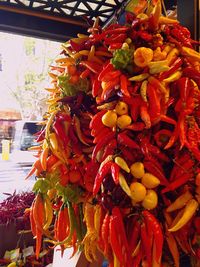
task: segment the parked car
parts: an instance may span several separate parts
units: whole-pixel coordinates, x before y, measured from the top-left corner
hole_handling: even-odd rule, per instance
[[[41,125],[36,121],[25,121],[21,120],[23,121],[17,121],[15,125],[15,131],[11,152],[12,150],[10,157],[13,162],[19,164],[23,166],[27,166],[32,165],[35,160],[34,154],[35,155],[36,154],[36,150],[29,150],[30,147],[33,147],[38,145],[36,141],[36,137],[35,134],[41,130]]]

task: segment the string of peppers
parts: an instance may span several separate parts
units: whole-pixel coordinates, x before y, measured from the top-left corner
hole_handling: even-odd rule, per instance
[[[73,255],[82,248],[88,261],[97,260],[97,250],[108,259],[110,267],[147,266],[162,266],[166,262],[173,261],[176,267],[180,266],[180,255],[185,254],[190,255],[197,262],[200,257],[200,223],[199,205],[200,201],[200,171],[199,166],[200,152],[199,148],[200,124],[199,118],[200,106],[200,55],[193,47],[198,44],[191,39],[190,32],[178,22],[162,15],[161,1],[143,1],[143,5],[137,6],[129,3],[126,8],[126,25],[113,23],[103,29],[98,25],[98,18],[88,30],[88,35],[79,34],[62,45],[62,51],[49,74],[52,79],[52,88],[46,88],[50,95],[48,102],[48,112],[44,115],[43,128],[37,137],[38,145],[38,157],[27,177],[35,174],[37,178],[34,189],[36,196],[30,211],[31,230],[36,240],[36,257],[39,257],[43,236],[45,241],[61,247],[61,253],[68,247],[74,247]]]

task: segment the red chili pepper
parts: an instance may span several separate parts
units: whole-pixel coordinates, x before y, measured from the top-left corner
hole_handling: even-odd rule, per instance
[[[121,75],[121,71],[117,70],[112,70],[114,71],[110,71],[106,73],[105,74],[102,78],[101,81],[106,82],[112,81],[111,80],[116,78],[120,76]]]
[[[99,128],[99,124],[102,124],[102,119],[103,115],[108,111],[106,110],[101,110],[101,111],[95,114],[91,120],[89,125],[90,129],[97,129]]]
[[[161,121],[171,124],[176,126],[177,122],[173,119],[163,114],[161,114],[159,118]]]
[[[144,100],[140,106],[140,114],[141,118],[145,124],[147,126],[144,128],[149,129],[151,126],[151,120],[150,115],[148,111],[148,109],[147,104]]]
[[[166,145],[169,140],[169,139],[171,135],[171,131],[170,131],[166,129],[161,129],[163,130],[160,130],[154,134],[154,140],[155,140],[157,145],[162,148],[163,147]]]
[[[131,97],[131,100],[133,101],[128,101],[130,100],[126,98],[126,99],[123,100],[130,105],[130,111],[132,120],[136,122],[139,116],[140,112],[140,107],[142,102],[141,102],[142,100],[140,96],[135,96],[137,97]]]
[[[59,113],[56,115],[56,119],[57,119],[61,122],[66,121],[71,122],[71,118],[70,115],[69,115],[65,113]]]
[[[115,184],[119,184],[119,176],[120,168],[114,161],[113,164],[111,166],[111,173],[113,180],[115,183]]]
[[[120,89],[123,95],[127,96],[125,97],[130,97],[130,94],[128,90],[128,80],[126,76],[125,75],[121,75],[120,78]]]
[[[137,36],[146,41],[149,42],[153,39],[153,35],[148,33],[147,31],[139,30],[141,31],[137,31]]]
[[[129,29],[129,27],[125,26],[121,26],[116,28],[115,29],[105,30],[105,34],[108,35],[115,34],[126,33]]]
[[[159,77],[160,82],[161,81],[168,77],[180,68],[183,63],[183,60],[181,58],[177,58],[173,64],[171,65],[169,70],[161,73]]]
[[[69,137],[66,134],[63,127],[62,123],[58,120],[56,120],[53,124],[53,128],[56,134],[60,140],[61,142],[62,140],[65,147],[67,146],[69,141]]]
[[[187,77],[193,79],[197,84],[199,88],[200,86],[200,72],[195,69],[192,67],[187,67],[183,69],[183,75]]]
[[[139,145],[132,139],[129,137],[128,136],[126,133],[122,132],[123,133],[119,133],[117,136],[117,139],[118,143],[122,145],[127,146],[130,148],[135,149],[140,149]]]
[[[174,165],[170,175],[170,181],[174,180],[174,179],[179,173],[180,169],[182,169],[182,165],[183,166],[191,159],[191,155],[190,157],[189,153],[181,153],[180,155],[178,154],[173,161],[174,163]]]
[[[155,86],[153,86],[149,83],[148,82],[147,88],[147,92],[149,105],[149,109],[148,110],[151,120],[152,121],[158,117],[160,116],[161,110],[161,105],[160,101],[161,99],[160,94],[157,90]]]
[[[115,150],[116,150],[117,146],[117,142],[114,138],[113,141],[112,139],[106,147],[105,145],[104,151],[102,157],[102,159],[100,160],[104,161],[107,157],[109,155],[113,155]]]
[[[118,235],[119,233],[116,229],[116,220],[114,216],[111,216],[109,226],[109,234],[110,242],[112,249],[115,254],[121,265],[122,267],[125,263],[124,258],[122,252],[121,244],[120,244]]]
[[[179,130],[178,125],[176,125],[174,130],[167,144],[164,148],[164,149],[168,149],[173,146],[176,141],[177,141],[179,134]]]
[[[165,162],[169,162],[169,158],[168,157],[165,153],[161,152],[161,151],[158,147],[153,145],[149,143],[148,145],[147,143],[147,148],[150,153],[159,159]]]
[[[99,80],[95,79],[94,80],[92,84],[92,96],[95,97],[97,96],[100,90],[101,86],[101,82]]]
[[[111,80],[107,82],[101,82],[104,83],[100,85],[102,85],[103,92],[102,90],[101,99],[102,100],[106,100],[115,88],[115,85],[116,87],[119,83],[119,77],[115,77],[117,78]]]
[[[180,99],[182,102],[182,107],[184,110],[186,102],[189,95],[190,89],[191,89],[189,81],[189,78],[185,77],[181,77],[177,82],[177,86],[179,90],[180,95]]]
[[[103,68],[99,74],[98,75],[98,81],[102,81],[103,77],[108,73],[106,72],[114,71],[114,67],[113,66],[110,62],[109,60],[109,62],[104,64]]]
[[[130,252],[132,253],[134,252],[137,245],[140,237],[141,225],[137,219],[136,219],[135,223],[132,226],[132,231],[129,238],[130,238],[129,244]]]
[[[82,143],[86,145],[90,144],[91,143],[92,143],[91,139],[90,139],[84,135],[81,129],[81,126],[80,121],[76,115],[74,115],[73,120],[73,122],[74,128],[78,137],[81,142]]]
[[[127,129],[134,131],[140,131],[144,130],[145,126],[146,125],[142,122],[136,122],[126,127],[126,129]]]
[[[98,63],[91,61],[81,61],[79,64],[83,66],[84,66],[90,70],[95,73],[99,73],[101,69],[101,65]]]
[[[105,163],[101,163],[104,165],[100,166],[100,167],[99,171],[96,176],[95,179],[94,185],[93,188],[93,195],[95,196],[98,192],[100,188],[102,182],[105,176],[110,172],[111,168],[111,167],[113,163],[112,161],[109,161]]]
[[[186,129],[185,116],[182,112],[179,116],[178,122],[177,125],[179,133],[180,145],[180,150],[182,149],[185,144],[186,140]]]
[[[73,125],[71,125],[70,125],[69,130],[68,134],[69,132],[69,137],[71,141],[72,142],[74,143],[72,144],[77,144],[79,142],[77,136],[75,135],[75,131]]]
[[[138,155],[138,154],[137,150],[134,154],[131,148],[130,150],[128,147],[123,147],[123,149],[121,151],[124,158],[126,158],[126,160],[130,162],[130,164],[133,162],[135,162]]]
[[[46,131],[45,127],[44,129],[38,132],[37,135],[36,142],[40,142],[44,140],[45,136],[45,129]]]
[[[124,43],[119,42],[121,43],[113,43],[109,45],[109,50],[116,50],[121,48],[123,44]]]
[[[105,45],[109,45],[115,43],[121,43],[119,42],[123,43],[127,37],[127,34],[123,33],[119,34],[114,34],[109,37],[106,37],[104,40]]]
[[[69,40],[70,45],[73,50],[77,52],[79,52],[79,51],[84,49],[84,43],[83,42],[81,43],[77,43],[72,40]]]
[[[140,246],[138,254],[135,256],[132,262],[132,266],[136,267],[140,267],[142,265],[140,265],[142,258],[143,254],[142,253],[142,249]]]
[[[104,139],[104,135],[105,136],[112,131],[109,129],[111,128],[105,127],[100,131],[99,132],[95,137],[93,141],[94,144],[98,143],[103,137]]]
[[[97,153],[108,143],[115,137],[115,132],[109,132],[111,133],[107,134],[108,135],[103,138],[105,139],[103,139],[97,143],[93,151],[92,156],[92,160],[95,161],[96,159]]]
[[[104,243],[104,255],[108,255],[109,245],[109,231],[110,217],[109,213],[107,213],[104,218],[102,225],[101,232],[102,239]]]
[[[148,228],[152,230],[155,244],[156,252],[156,262],[159,264],[162,256],[163,244],[163,235],[161,227],[159,223],[156,218],[155,218],[153,214],[146,210],[145,209],[142,213],[144,217],[145,221],[145,222],[148,226]]]
[[[116,218],[117,224],[116,226],[119,231],[119,234],[122,240],[121,240],[123,245],[125,246],[126,250],[126,251],[129,255],[129,247],[127,238],[125,229],[122,215],[120,210],[119,207],[114,207],[112,210],[112,215]]]
[[[175,165],[171,173],[170,177],[170,181],[174,181],[179,176],[185,173],[187,173],[193,168],[194,164],[194,163],[193,159],[189,158],[186,162],[179,163],[179,167],[178,165]]]
[[[150,233],[147,233],[147,228],[144,222],[141,225],[141,244],[143,249],[144,255],[142,256],[146,256],[147,262],[149,267],[151,267],[152,259],[152,254],[151,252],[152,248],[150,243],[150,239],[148,235]]]
[[[176,178],[176,180],[175,180],[169,184],[166,188],[162,190],[162,193],[166,193],[170,191],[173,191],[183,185],[190,180],[193,176],[193,174],[191,173],[185,173]]]
[[[105,127],[105,125],[101,122],[103,121],[100,121],[99,125],[100,126],[92,129],[91,130],[91,136],[95,137],[96,136],[98,135],[100,131],[102,131]]]

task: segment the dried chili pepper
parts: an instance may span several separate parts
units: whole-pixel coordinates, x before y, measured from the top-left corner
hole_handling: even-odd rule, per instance
[[[98,192],[100,188],[102,182],[104,178],[110,171],[111,167],[113,163],[111,160],[109,161],[104,160],[107,162],[104,163],[103,161],[100,167],[99,171],[96,176],[95,179],[93,190],[93,195],[96,195]]]
[[[152,262],[151,248],[150,239],[147,232],[147,228],[144,222],[141,225],[141,243],[143,250],[144,254],[146,257],[148,265],[150,267]]]
[[[158,264],[161,261],[163,245],[163,235],[161,227],[159,223],[155,217],[149,211],[145,210],[142,213],[144,217],[145,221],[150,229],[152,230],[154,239],[156,252],[155,259]]]
[[[101,140],[101,141],[97,143],[93,151],[92,156],[92,160],[95,161],[96,159],[97,153],[103,148],[104,148],[105,145],[112,140],[115,136],[115,132],[110,132],[109,135],[108,133],[106,137],[105,135],[105,138]]]
[[[117,139],[118,143],[122,145],[127,146],[130,148],[135,149],[140,149],[139,145],[132,139],[129,137],[128,136],[128,135],[123,132],[121,134],[120,132],[117,136]]]
[[[111,173],[113,180],[117,186],[118,183],[119,185],[119,176],[120,168],[114,161],[111,166]]]

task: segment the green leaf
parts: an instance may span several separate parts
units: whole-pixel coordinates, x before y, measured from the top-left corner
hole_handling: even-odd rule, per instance
[[[112,57],[111,62],[116,69],[124,69],[130,64],[131,64],[133,57],[133,50],[131,49],[118,49],[114,52],[113,59]]]
[[[79,78],[79,79],[75,84],[71,84],[70,81],[70,77],[67,73],[66,75],[62,75],[58,77],[57,85],[61,88],[64,97],[65,96],[74,96],[80,91],[82,91],[87,92],[89,88],[89,83],[87,79],[85,79]]]
[[[71,201],[69,202],[77,203],[79,199],[79,198],[82,194],[82,192],[81,188],[76,186],[77,185],[72,185],[70,184],[65,187],[61,185],[59,183],[56,185],[56,189],[58,193],[58,195],[63,197],[65,202]]]
[[[40,193],[44,194],[48,192],[47,191],[51,188],[50,186],[50,182],[44,178],[39,178],[34,185],[32,190],[34,190],[32,191],[36,193]]]
[[[147,0],[130,0],[126,6],[125,9],[125,11],[133,13],[137,15],[138,13],[142,13],[147,6],[148,2]]]

